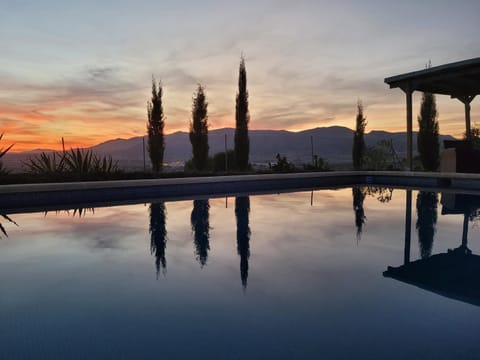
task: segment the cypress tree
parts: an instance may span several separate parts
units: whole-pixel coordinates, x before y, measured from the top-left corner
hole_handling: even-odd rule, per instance
[[[423,93],[420,113],[418,117],[419,131],[417,139],[417,146],[421,162],[424,169],[428,171],[433,171],[437,170],[440,161],[439,146],[439,134],[438,113],[436,107],[436,100],[434,94],[428,93]]]
[[[193,162],[195,169],[201,171],[207,169],[209,147],[208,140],[208,119],[207,110],[208,104],[206,101],[206,97],[202,86],[198,85],[197,91],[193,98],[192,115],[192,120],[190,123],[190,129],[189,136],[191,144],[192,144]]]
[[[158,91],[153,77],[152,80],[152,99],[147,103],[148,123],[147,121],[148,144],[148,151],[152,166],[153,172],[160,172],[163,167],[163,162],[165,145],[164,136],[164,129],[165,119],[163,111],[162,98],[163,92],[161,82],[158,83]]]
[[[236,161],[238,169],[243,171],[248,169],[249,161],[249,144],[248,127],[249,119],[248,100],[247,81],[245,63],[243,56],[240,62],[239,70],[238,91],[236,98],[236,124],[234,140],[234,145]]]
[[[363,106],[361,102],[362,101],[358,101],[357,106],[356,127],[354,133],[352,152],[353,165],[355,170],[360,170],[364,163],[364,158],[366,150],[366,146],[365,142],[364,137],[365,130],[367,123],[366,119],[363,114]]]

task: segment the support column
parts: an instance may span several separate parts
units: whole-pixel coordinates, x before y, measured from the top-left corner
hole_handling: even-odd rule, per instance
[[[411,212],[412,204],[412,190],[406,190],[406,204],[405,227],[405,234],[404,257],[404,265],[408,264],[410,262],[411,232],[411,218],[412,210]]]
[[[467,248],[468,244],[468,232],[469,218],[469,214],[465,212],[464,217],[463,227],[462,238],[462,248]]]
[[[466,131],[466,135],[467,139],[471,140],[471,127],[470,112],[471,108],[470,105],[471,101],[475,98],[475,94],[470,96],[462,96],[457,98],[464,104],[465,110],[465,117]]]
[[[408,170],[413,171],[413,148],[412,133],[413,129],[412,122],[413,124],[412,107],[412,87],[410,83],[401,88],[406,93],[406,109],[407,131],[407,166]]]

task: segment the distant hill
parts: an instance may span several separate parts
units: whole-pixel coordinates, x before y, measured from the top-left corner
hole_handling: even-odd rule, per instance
[[[333,126],[311,129],[298,132],[293,132],[282,130],[250,130],[250,159],[252,163],[264,164],[274,161],[277,152],[286,157],[290,161],[301,163],[311,161],[312,145],[314,154],[332,163],[351,163],[351,151],[353,135],[353,131],[347,127]],[[134,137],[129,139],[117,139],[104,142],[89,148],[100,155],[110,155],[123,167],[133,169],[143,169],[143,144],[142,137]],[[182,166],[185,161],[191,158],[191,146],[187,132],[176,132],[166,136],[165,161],[174,166]],[[401,156],[405,156],[406,150],[406,132],[398,132],[372,131],[365,136],[367,146],[372,146],[382,140],[392,139],[395,149]],[[225,150],[225,134],[227,139],[227,146],[229,150],[233,148],[234,128],[225,128],[209,131],[209,143],[211,155]],[[21,153],[8,153],[4,158],[4,163],[9,169],[18,170],[22,162],[43,150],[37,150]],[[416,131],[413,135],[414,151],[416,153],[416,139],[417,135]],[[446,139],[452,140],[454,137],[441,135],[441,142]],[[146,161],[149,165],[148,152],[146,152]]]

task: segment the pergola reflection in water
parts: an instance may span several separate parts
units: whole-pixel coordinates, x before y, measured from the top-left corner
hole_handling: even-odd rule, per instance
[[[471,218],[476,215],[480,206],[480,196],[474,196],[462,194],[446,193],[442,194],[442,215],[455,214],[463,214],[464,218],[463,225],[463,231],[460,246],[447,252],[430,256],[411,262],[410,258],[411,218],[411,190],[407,190],[404,265],[397,267],[389,266],[383,275],[437,294],[478,306],[480,306],[480,256],[472,253],[468,246],[468,223]]]

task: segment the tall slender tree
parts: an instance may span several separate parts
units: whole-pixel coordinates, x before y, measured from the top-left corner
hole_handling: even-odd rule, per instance
[[[249,161],[249,145],[248,126],[250,118],[249,113],[248,104],[247,78],[244,58],[242,56],[239,67],[238,92],[236,98],[236,124],[234,140],[234,145],[236,161],[238,169],[244,171],[248,169]]]
[[[357,108],[356,125],[354,133],[352,151],[352,155],[353,165],[355,170],[360,170],[364,164],[364,159],[366,150],[366,146],[364,138],[365,129],[367,124],[366,118],[364,117],[363,110],[363,103],[359,100],[357,104]]]
[[[419,131],[417,139],[417,146],[421,162],[424,169],[428,171],[433,171],[437,170],[440,162],[439,143],[439,134],[438,113],[436,107],[436,102],[435,95],[430,93],[423,93],[420,113],[418,117]]]
[[[155,82],[155,78],[152,77],[152,99],[147,103],[148,123],[147,121],[148,144],[148,151],[154,173],[162,171],[165,145],[164,136],[164,131],[165,117],[163,111],[162,99],[163,91],[161,82],[158,83],[158,90]]]
[[[192,147],[193,159],[193,164],[196,170],[205,170],[207,166],[209,149],[208,138],[208,120],[207,109],[208,105],[203,87],[199,84],[193,99],[192,114],[192,120],[190,123],[190,129],[189,136]]]

